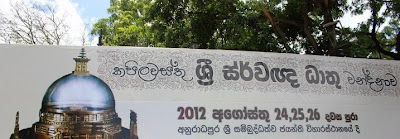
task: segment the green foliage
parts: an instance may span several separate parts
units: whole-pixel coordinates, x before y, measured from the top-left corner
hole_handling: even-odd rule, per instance
[[[130,46],[145,46],[149,45],[151,40],[150,26],[146,19],[148,13],[147,12],[152,5],[152,2],[147,0],[111,0],[109,9],[110,17],[101,19],[96,23],[94,25],[91,34],[102,35],[104,44],[107,45]]]
[[[102,34],[105,45],[136,46],[145,46],[183,48],[222,49],[276,52],[288,52],[297,53],[304,52],[314,54],[342,56],[397,59],[395,50],[398,43],[397,36],[399,29],[400,2],[394,1],[362,0],[352,0],[351,5],[345,0],[226,0],[111,0],[109,9],[110,17],[99,20],[94,26],[91,34],[97,35]],[[374,14],[366,23],[360,23],[358,28],[351,28],[341,27],[339,21],[347,11],[357,15],[366,12],[380,11],[386,7],[380,14]],[[382,26],[387,20],[391,20],[389,26]]]
[[[400,60],[400,53],[395,51],[400,49],[399,43],[400,35],[400,25],[398,20],[400,16],[400,1],[394,1],[364,0],[354,0],[353,2],[352,13],[356,15],[362,14],[365,12],[371,12],[371,15],[367,22],[360,23],[358,28],[354,29],[354,34],[358,35],[351,41],[356,45],[367,46],[366,52],[369,58],[376,58],[395,59]],[[364,11],[368,9],[370,11]]]
[[[218,1],[202,0],[157,0],[150,12],[149,18],[152,23],[152,29],[156,46],[161,47],[201,48],[218,49],[250,50],[265,51],[280,51],[275,37],[273,36],[266,19],[262,12],[262,7],[263,3],[254,0],[246,2],[236,0],[222,0]]]

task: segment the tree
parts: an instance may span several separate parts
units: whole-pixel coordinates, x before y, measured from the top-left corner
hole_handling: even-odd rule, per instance
[[[11,3],[11,15],[7,16],[1,13],[0,20],[0,36],[4,42],[9,43],[37,44],[59,45],[64,38],[68,31],[69,27],[66,25],[63,17],[59,18],[56,14],[56,11],[54,6],[46,4],[44,5],[37,3],[32,2],[28,3],[22,1],[20,2]]]
[[[290,42],[302,43],[302,46],[306,53],[341,56],[360,57],[368,57],[396,59],[400,59],[400,54],[398,53],[400,49],[397,45],[400,39],[399,25],[398,21],[400,13],[399,1],[356,0],[352,1],[352,6],[347,5],[347,0],[336,1],[332,0],[314,0],[308,1],[304,0],[300,1],[290,0],[285,1],[272,1],[265,7],[264,12],[275,32],[280,39],[282,44],[289,48]],[[365,12],[371,12],[371,17],[367,22],[361,23],[356,29],[337,27],[340,22],[339,18],[343,15],[344,12],[351,12],[355,15],[362,14]],[[383,26],[383,22],[390,20],[388,26]],[[386,9],[380,14],[381,9]]]
[[[262,13],[262,3],[254,0],[250,2],[235,0],[210,1],[206,0],[199,1],[195,0],[155,0],[157,1],[141,0],[137,1],[131,0],[110,0],[111,4],[108,11],[112,16],[100,20],[95,24],[91,34],[96,35],[102,34],[103,41],[107,45],[138,46],[172,47],[195,48],[224,49],[250,50],[267,51],[281,51],[281,46],[276,44],[276,38],[272,35],[267,22]]]
[[[378,58],[390,58],[400,60],[400,25],[398,20],[400,17],[400,1],[388,1],[366,0],[354,0],[352,13],[356,15],[361,14],[367,9],[372,13],[368,21],[360,24],[360,25],[356,30],[358,36],[354,42],[360,44],[367,46],[370,51],[370,56]],[[383,26],[386,21],[390,24],[386,26]],[[381,9],[384,11],[380,13]],[[382,56],[382,54],[386,56]]]
[[[179,47],[184,47],[188,48],[192,46],[194,40],[189,39],[194,35],[190,31],[189,33],[190,28],[189,9],[188,11],[189,5],[187,0],[156,0],[153,5],[149,10],[149,17],[148,17],[152,24],[151,31],[154,37],[154,42],[155,46],[160,47],[170,47],[174,48]]]
[[[196,48],[207,49],[225,49],[259,51],[277,52],[300,53],[304,52],[308,54],[338,56],[378,58],[399,59],[399,42],[400,38],[399,25],[400,6],[399,1],[354,0],[351,6],[347,0],[223,0],[216,1],[207,0],[112,0],[108,10],[111,16],[100,20],[93,27],[92,34],[102,34],[104,42],[109,45],[149,46],[162,47]],[[342,27],[340,19],[347,12],[358,14],[371,11],[372,15],[368,22],[362,23],[356,28]],[[381,27],[385,20],[389,20],[389,26]],[[385,12],[378,12],[385,8]]]
[[[82,46],[89,45],[89,42],[90,44],[93,40],[93,38],[94,36],[89,34],[89,33],[86,32],[90,29],[90,25],[89,23],[85,23],[84,26],[84,27],[81,33],[81,37],[80,39]]]
[[[148,46],[151,39],[149,34],[150,26],[146,20],[146,14],[152,3],[151,1],[147,0],[110,0],[110,6],[108,12],[112,15],[108,18],[104,18],[95,23],[91,32],[92,35],[102,35],[104,44],[107,45],[132,46]]]
[[[238,0],[222,0],[218,1],[200,0],[156,0],[149,12],[148,21],[152,23],[151,30],[155,45],[161,47],[175,47],[192,48],[215,49],[253,50],[254,51],[271,51],[278,52],[282,51],[282,47],[276,43],[277,41],[276,37],[271,33],[272,31],[268,26],[267,18],[265,19],[261,10],[265,2],[261,1],[253,0],[247,2]]]
[[[337,51],[339,48],[338,43],[338,38],[336,24],[339,22],[336,20],[342,16],[347,7],[346,0],[310,0],[312,1],[304,0],[299,1],[297,0],[286,0],[282,1],[272,0],[264,9],[264,13],[270,22],[281,42],[286,47],[287,51],[291,49],[288,45],[289,41],[302,44],[303,49],[308,53],[320,55],[324,54],[327,55],[339,55]],[[295,44],[291,44],[292,48]]]

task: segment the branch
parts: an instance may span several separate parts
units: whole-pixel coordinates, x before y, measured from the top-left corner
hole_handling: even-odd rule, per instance
[[[285,52],[287,53],[292,51],[288,44],[288,42],[286,38],[286,37],[282,31],[279,26],[277,26],[275,22],[274,17],[270,11],[266,8],[263,9],[265,15],[266,15],[272,26],[275,32],[281,40],[285,48]]]
[[[397,53],[397,54],[386,50],[381,47],[380,42],[377,38],[376,33],[371,33],[370,36],[375,45],[373,45],[375,49],[384,54],[385,55],[392,57],[393,59],[400,60],[400,53]],[[399,47],[397,47],[396,49],[397,51]],[[398,36],[397,41],[399,38]]]
[[[27,29],[27,31],[21,28],[18,28],[18,24],[16,22],[16,25],[12,27],[14,31],[23,31],[27,36],[23,36],[22,34],[18,33],[16,35],[21,37],[21,39],[26,40],[30,40],[28,41],[24,41],[27,42],[29,44],[34,44],[38,43],[36,41],[37,37],[36,37],[33,25],[34,23],[32,16],[31,17],[32,12],[27,5],[23,2],[19,3],[15,3],[11,6],[14,13],[14,17],[15,17],[21,22],[23,27]],[[17,32],[13,32],[15,33]]]
[[[375,0],[371,0],[372,4],[372,14],[373,18],[372,20],[373,24],[372,27],[373,27],[370,33],[369,34],[371,38],[375,45],[374,46],[375,49],[384,54],[393,58],[393,59],[400,60],[400,53],[397,53],[397,54],[386,50],[381,47],[381,43],[380,42],[377,38],[377,34],[378,16],[378,12],[376,6],[377,4]],[[398,41],[400,38],[398,33],[398,35],[396,39],[396,44],[398,44],[400,42]],[[400,47],[396,47],[396,50],[400,50]]]
[[[317,43],[315,39],[312,35],[311,31],[308,26],[308,18],[306,10],[307,10],[307,5],[305,0],[303,0],[302,3],[302,9],[303,25],[303,30],[307,38],[310,42],[314,49],[314,54],[320,55],[321,53],[322,55],[322,51],[319,48]]]
[[[288,24],[293,25],[297,27],[301,27],[301,25],[300,25],[296,22],[292,20],[283,19],[279,18],[276,18],[276,22],[277,21]]]
[[[50,5],[45,5],[35,4],[33,1],[26,4],[23,0],[22,2],[15,2],[11,3],[11,12],[10,17],[1,16],[0,27],[0,36],[9,36],[9,38],[3,38],[11,40],[9,42],[21,43],[32,44],[47,44],[51,45],[55,44],[59,45],[65,34],[67,34],[68,27],[65,23],[65,16],[60,18],[56,14],[56,9]]]

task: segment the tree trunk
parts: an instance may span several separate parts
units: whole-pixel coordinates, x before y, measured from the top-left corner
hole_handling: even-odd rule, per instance
[[[284,45],[285,49],[286,54],[287,53],[292,52],[292,51],[289,46],[286,37],[282,31],[279,26],[276,25],[273,15],[269,11],[268,9],[264,8],[263,10],[265,15],[266,15],[271,24],[271,25],[273,28],[275,32],[281,40],[283,45]]]
[[[327,30],[326,34],[328,38],[329,45],[329,55],[337,55],[336,51],[337,47],[336,32],[335,26],[336,28],[336,24],[332,24],[334,25],[327,26],[326,29]],[[324,24],[330,23],[335,21],[333,21],[332,12],[332,8],[326,8],[321,10],[325,11],[324,12]]]
[[[319,47],[315,39],[312,35],[312,33],[310,29],[309,28],[308,21],[309,23],[308,19],[307,10],[307,2],[308,1],[304,0],[302,2],[302,9],[303,25],[303,30],[307,38],[313,47],[314,49],[314,53],[312,54],[321,55],[322,55],[322,52]]]
[[[379,10],[377,7],[377,3],[375,0],[371,0],[371,6],[373,19],[372,20],[372,29],[370,34],[369,34],[371,38],[374,43],[374,48],[383,54],[389,56],[394,59],[396,60],[400,60],[400,54],[398,50],[400,50],[399,44],[400,36],[400,31],[396,38],[396,47],[397,53],[394,53],[386,50],[382,48],[380,41],[377,38],[378,14]]]

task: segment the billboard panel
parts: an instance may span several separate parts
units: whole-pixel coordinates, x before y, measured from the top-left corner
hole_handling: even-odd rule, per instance
[[[288,54],[234,51],[123,47],[85,47],[83,52],[79,46],[42,46],[0,45],[0,82],[2,121],[0,129],[3,133],[0,138],[8,138],[16,136],[23,138],[46,138],[51,137],[68,138],[161,138],[280,138],[395,138],[400,135],[397,126],[400,122],[397,117],[400,113],[400,88],[397,84],[400,73],[400,63],[396,61],[330,57]]]

